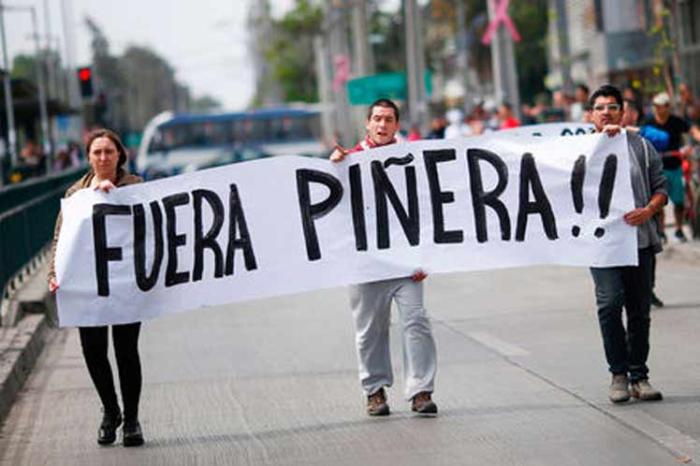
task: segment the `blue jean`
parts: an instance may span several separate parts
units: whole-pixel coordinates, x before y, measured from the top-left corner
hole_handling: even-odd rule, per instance
[[[648,379],[648,368],[646,364],[649,351],[650,306],[653,248],[646,248],[638,251],[639,265],[630,267],[590,268],[594,280],[598,315],[606,357],[610,372],[614,374],[629,374],[631,382]],[[625,307],[627,326],[623,326],[622,313]]]

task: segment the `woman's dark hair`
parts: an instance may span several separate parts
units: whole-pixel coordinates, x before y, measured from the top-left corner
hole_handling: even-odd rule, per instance
[[[120,170],[124,165],[128,159],[127,152],[119,136],[114,132],[105,128],[100,128],[90,132],[87,137],[85,149],[88,160],[92,143],[98,138],[105,137],[113,142],[119,154],[119,159],[117,165],[117,174],[119,174]]]
[[[604,97],[613,97],[616,101],[618,105],[622,108],[623,104],[623,99],[622,95],[620,91],[617,87],[607,84],[600,87],[590,96],[588,101],[588,105],[592,108],[594,104],[596,99],[601,96]]]

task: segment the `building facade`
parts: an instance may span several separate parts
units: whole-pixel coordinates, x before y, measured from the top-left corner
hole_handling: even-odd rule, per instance
[[[659,59],[655,46],[657,39],[652,32],[653,0],[549,0],[550,11],[548,57],[550,73],[547,78],[547,87],[551,89],[563,88],[570,91],[576,83],[584,83],[591,87],[610,82],[623,86],[632,84],[640,88],[656,75],[654,68]]]

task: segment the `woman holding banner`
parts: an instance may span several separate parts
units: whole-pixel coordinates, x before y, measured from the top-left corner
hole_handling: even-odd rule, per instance
[[[112,334],[124,409],[123,416],[116,395],[111,367],[107,356],[108,350],[108,327],[80,327],[79,331],[82,350],[89,373],[103,405],[103,418],[99,428],[97,441],[101,445],[112,444],[116,439],[116,429],[123,423],[123,446],[138,446],[144,443],[143,435],[138,419],[138,408],[142,383],[140,359],[138,351],[138,340],[141,322],[127,324],[112,326]],[[108,129],[98,129],[89,134],[86,145],[86,150],[90,167],[89,171],[66,191],[65,198],[82,189],[92,189],[106,192],[123,186],[142,182],[141,178],[126,172],[127,153],[119,137]],[[59,212],[55,228],[49,277],[49,290],[54,294],[59,287],[56,278],[54,263],[56,246],[63,218]]]

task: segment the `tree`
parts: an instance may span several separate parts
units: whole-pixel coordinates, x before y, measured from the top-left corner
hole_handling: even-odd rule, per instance
[[[518,72],[518,82],[519,92],[523,101],[533,102],[535,96],[545,91],[544,78],[547,72],[547,38],[548,22],[547,15],[542,13],[548,9],[547,0],[531,0],[526,2],[522,1],[511,2],[511,16],[523,39],[521,42],[515,44],[515,56]]]
[[[220,110],[222,106],[220,102],[216,99],[208,95],[206,95],[193,99],[190,105],[190,110],[194,112],[204,112],[209,111]]]
[[[313,38],[320,32],[323,18],[323,13],[321,7],[308,0],[296,0],[294,8],[278,20],[272,20],[270,44],[265,51],[265,55],[270,67],[273,78],[280,84],[282,91],[282,99],[286,102],[314,102],[318,100],[317,84],[314,69],[314,55]]]
[[[457,2],[463,2],[465,15],[466,33],[464,38],[469,54],[469,67],[475,70],[480,80],[491,81],[491,49],[480,42],[488,24],[487,7],[486,0],[432,0],[430,10],[432,14],[428,17],[433,33],[426,42],[427,53],[429,58],[428,63],[438,60],[444,53],[446,43],[453,41],[457,33]],[[547,0],[511,1],[509,14],[524,40],[514,44],[516,65],[517,66],[519,91],[524,100],[531,100],[536,95],[544,90],[544,77],[547,73],[546,46],[548,21],[546,13],[548,7]]]
[[[128,47],[120,57],[110,53],[108,40],[96,22],[89,17],[85,19],[92,36],[93,64],[97,87],[96,92],[98,97],[95,107],[99,123],[109,126],[123,132],[140,132],[152,117],[165,110],[184,111],[188,110],[191,102],[189,90],[175,79],[175,70],[166,60],[154,51],[146,47],[134,46]],[[195,101],[198,110],[216,108],[219,104],[213,98]]]
[[[36,83],[36,62],[34,56],[19,54],[14,57],[11,70],[11,77],[14,79],[23,79]]]
[[[393,13],[382,11],[375,7],[372,10],[369,20],[370,40],[372,43],[373,55],[375,59],[375,68],[378,73],[387,72],[397,72],[404,71],[406,67],[405,46],[405,33],[403,25],[403,16],[401,12]]]

